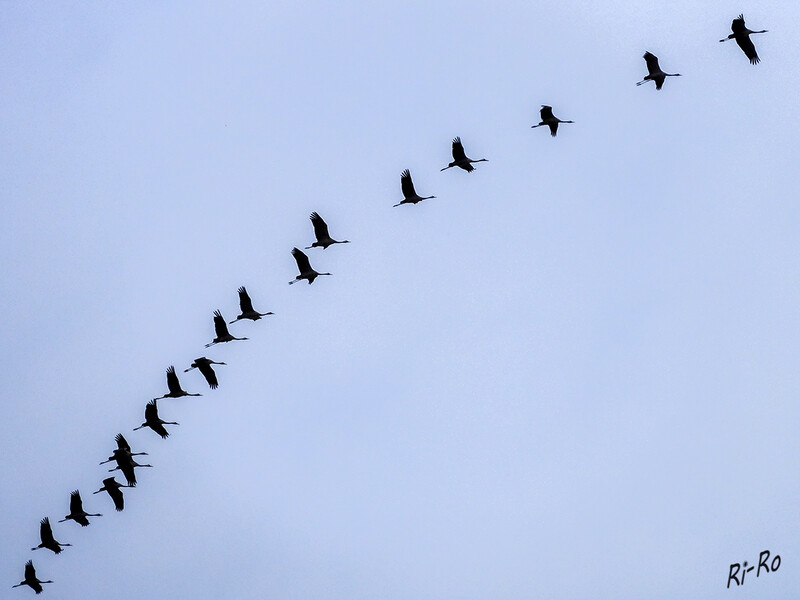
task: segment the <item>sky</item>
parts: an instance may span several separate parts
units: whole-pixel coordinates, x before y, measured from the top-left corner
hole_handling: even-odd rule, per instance
[[[0,3],[0,274],[0,314],[3,415],[0,425],[0,578],[10,599],[30,596],[29,588],[11,590],[32,558],[48,598],[157,597],[323,599],[793,598],[800,586],[800,437],[800,261],[797,128],[800,117],[800,49],[790,24],[800,22],[800,7],[791,2],[565,2],[222,3]],[[99,489],[119,432],[148,459],[120,514]],[[313,267],[334,275],[289,286],[297,271],[290,249],[312,245],[311,211],[327,220],[332,236],[352,243],[307,251]],[[140,425],[147,401],[166,393],[165,370],[172,364],[192,397],[159,401],[160,417],[179,422],[165,441]],[[232,334],[250,339],[212,346],[214,310],[235,319],[240,285],[246,285],[256,309],[276,315],[230,326]],[[770,30],[753,38],[763,62],[753,67],[733,41],[719,44],[740,11],[751,29]],[[782,556],[780,569],[726,590],[731,563],[757,564],[763,550]],[[104,513],[84,529],[64,518],[73,489],[80,489],[87,511]],[[470,158],[488,158],[471,173],[446,167],[453,137],[460,136]],[[656,53],[669,77],[662,90],[634,84],[647,74],[643,51]],[[60,555],[37,549],[39,521],[49,515],[57,540],[73,544]],[[182,373],[200,355],[220,361],[218,390],[210,390],[198,372]],[[437,198],[398,208],[401,171],[410,168],[418,193]],[[553,137],[537,124],[542,103],[570,121]]]

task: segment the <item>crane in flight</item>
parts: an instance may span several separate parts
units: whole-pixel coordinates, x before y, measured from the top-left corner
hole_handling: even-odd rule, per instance
[[[11,587],[13,588],[18,587],[23,585],[27,585],[33,589],[37,595],[43,591],[41,584],[48,583],[54,583],[51,580],[43,581],[37,578],[34,566],[31,559],[25,565],[25,571],[24,569],[25,578],[18,584]]]
[[[156,400],[166,398],[177,398],[187,396],[200,396],[203,394],[195,393],[189,393],[182,389],[177,375],[174,366],[170,366],[166,371],[167,383],[169,391],[168,393],[161,397],[153,399]]]
[[[211,365],[213,364],[220,365],[226,365],[226,362],[217,362],[205,357],[200,357],[195,359],[189,368],[184,370],[184,372],[188,372],[193,369],[197,368],[205,378],[210,388],[215,390],[218,386],[218,382],[215,371]]]
[[[415,204],[423,200],[428,199],[436,198],[436,196],[421,197],[417,193],[414,187],[413,181],[411,177],[410,170],[406,169],[401,174],[401,188],[404,198],[400,203],[393,205],[395,207],[405,204]]]
[[[635,85],[639,86],[651,80],[655,82],[657,91],[661,89],[667,76],[682,76],[679,73],[675,74],[666,73],[661,70],[657,57],[648,51],[646,51],[643,57],[646,62],[648,70],[648,74],[639,82]]]
[[[228,323],[231,324],[243,319],[247,319],[255,321],[264,316],[273,315],[273,312],[261,313],[254,310],[251,299],[245,287],[243,286],[238,288],[239,301],[241,313],[237,318]],[[216,363],[220,365],[225,363]]]
[[[152,400],[145,406],[145,421],[138,427],[134,428],[134,431],[146,427],[150,428],[164,439],[165,439],[170,435],[164,427],[165,424],[172,424],[177,425],[180,423],[174,422],[167,422],[161,419],[158,414],[157,400]],[[140,465],[136,464],[136,466],[146,466],[144,465]]]
[[[454,159],[448,166],[441,169],[440,171],[443,171],[453,167],[459,167],[468,172],[474,171],[473,163],[487,161],[489,160],[484,158],[475,160],[467,158],[460,137],[453,138],[452,147],[452,155]]]
[[[44,517],[40,523],[40,535],[41,543],[30,550],[35,550],[41,548],[46,548],[52,551],[56,554],[62,552],[62,547],[71,546],[71,544],[65,543],[61,543],[55,540],[48,517]]]
[[[70,500],[70,513],[58,522],[64,522],[68,520],[72,520],[84,527],[88,526],[89,524],[87,517],[91,516],[94,517],[103,515],[101,514],[94,514],[88,513],[83,509],[81,496],[79,490],[75,490],[71,493]]]
[[[316,240],[312,245],[305,248],[308,249],[319,247],[325,249],[331,245],[341,243],[350,243],[349,240],[338,241],[331,238],[329,234],[327,224],[317,212],[312,212],[309,217],[312,223],[314,229]]]
[[[226,322],[219,310],[214,311],[214,324],[216,336],[213,341],[204,346],[207,348],[218,343],[223,343],[235,340],[245,340],[249,339],[245,337],[241,338],[234,337],[229,333]]]
[[[568,120],[561,120],[554,116],[552,111],[552,107],[547,105],[542,105],[540,111],[541,122],[538,124],[530,127],[534,128],[546,125],[549,127],[552,137],[557,136],[558,123],[574,123],[574,121]]]
[[[298,266],[299,274],[294,280],[288,282],[290,285],[304,279],[308,281],[309,285],[312,284],[316,277],[324,275],[333,275],[330,273],[321,273],[316,271],[311,267],[307,255],[297,248],[295,247],[291,252]]]
[[[731,25],[732,33],[718,41],[723,42],[734,38],[739,46],[753,65],[759,64],[760,60],[754,45],[750,37],[751,34],[756,34],[765,33],[769,30],[751,31],[745,25],[743,14],[740,14],[737,18],[733,20]]]
[[[92,493],[95,494],[105,491],[109,494],[114,504],[117,511],[122,511],[124,508],[124,499],[123,494],[120,488],[125,487],[132,487],[134,486],[117,483],[114,477],[110,477],[103,480],[103,487]]]
[[[111,457],[99,464],[105,464],[112,461],[116,462],[118,466],[108,471],[110,472],[118,469],[122,471],[126,478],[129,487],[136,487],[136,480],[134,467],[152,467],[152,465],[141,465],[135,461],[133,457],[139,455],[147,455],[147,452],[133,453],[129,445],[120,432],[115,438],[118,447],[114,451]]]

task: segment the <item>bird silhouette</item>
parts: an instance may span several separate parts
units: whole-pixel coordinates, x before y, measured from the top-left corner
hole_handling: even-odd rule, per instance
[[[189,368],[184,370],[184,372],[188,372],[193,369],[197,368],[205,378],[210,388],[215,390],[218,386],[218,381],[214,370],[211,365],[213,364],[220,365],[226,365],[226,362],[217,362],[205,357],[200,357],[195,359]]]
[[[453,167],[459,167],[467,172],[471,172],[475,169],[471,164],[489,160],[484,158],[475,160],[467,158],[460,137],[453,138],[452,147],[452,154],[454,159],[448,166],[441,169],[440,171],[443,171]]]
[[[273,315],[273,312],[261,313],[254,310],[250,297],[245,287],[243,286],[238,288],[239,301],[241,313],[237,318],[228,323],[231,324],[243,319],[247,319],[255,321],[264,316]]]
[[[120,488],[125,487],[133,487],[133,486],[117,483],[114,477],[110,477],[103,480],[103,487],[92,493],[95,494],[105,491],[107,492],[113,501],[117,511],[122,511],[124,508],[124,499],[123,494]]]
[[[753,43],[749,36],[752,34],[766,33],[768,30],[753,31],[748,29],[745,25],[743,14],[740,14],[737,18],[733,20],[731,25],[732,33],[718,41],[723,42],[734,38],[739,46],[753,65],[759,64],[760,60]]]
[[[62,553],[62,547],[71,546],[71,544],[58,542],[54,538],[51,526],[47,516],[40,521],[40,535],[41,543],[30,550],[35,550],[41,548],[45,548],[50,550],[57,554]]]
[[[70,502],[70,513],[58,522],[64,522],[68,520],[73,520],[82,526],[85,527],[89,525],[88,516],[102,516],[102,514],[94,514],[88,513],[83,509],[81,496],[79,490],[75,490],[71,493]]]
[[[314,229],[316,240],[311,246],[305,247],[308,249],[319,247],[325,249],[331,245],[339,243],[350,243],[349,240],[338,241],[331,238],[328,231],[328,227],[326,223],[317,212],[312,212],[309,217],[312,223]]]
[[[226,322],[219,310],[214,311],[214,324],[216,336],[213,341],[204,346],[207,348],[218,343],[223,343],[235,340],[247,340],[247,337],[239,338],[235,337],[229,333]]]
[[[308,256],[296,247],[291,252],[297,263],[299,274],[294,280],[288,282],[290,285],[304,279],[308,281],[309,285],[312,284],[316,277],[324,275],[333,275],[330,273],[320,273],[311,268]]]
[[[166,398],[177,398],[187,396],[200,396],[203,394],[195,393],[189,393],[182,389],[177,375],[174,366],[170,366],[166,371],[167,383],[169,391],[167,394],[161,397],[155,398],[155,400]]]
[[[39,580],[36,575],[35,569],[31,560],[29,560],[25,565],[25,578],[18,584],[11,587],[13,588],[18,587],[23,585],[27,585],[33,589],[37,595],[43,591],[41,584],[54,582],[50,580],[44,581]]]
[[[131,456],[121,456],[117,458],[117,466],[109,470],[109,473],[119,469],[125,477],[129,487],[135,487],[137,483],[135,472],[135,467],[147,467],[152,468],[152,465],[148,464],[140,464]]]
[[[553,115],[552,106],[542,105],[540,111],[541,122],[539,124],[531,126],[531,128],[535,128],[546,125],[548,126],[553,137],[557,136],[558,123],[575,123],[570,120],[560,120]]]
[[[655,82],[657,91],[661,89],[667,76],[681,76],[681,73],[672,74],[663,72],[659,65],[658,58],[647,50],[643,56],[648,68],[648,75],[646,75],[642,81],[639,82],[635,85],[639,86],[651,80]]]
[[[158,414],[157,400],[152,400],[145,406],[145,421],[138,427],[134,428],[134,431],[146,427],[150,428],[164,439],[165,439],[170,435],[164,427],[165,424],[172,424],[177,425],[180,423],[174,422],[167,422],[161,419]],[[136,465],[140,467],[145,465]]]
[[[100,463],[102,465],[117,459],[117,456],[121,454],[126,454],[130,456],[143,455],[148,455],[148,452],[143,452],[133,453],[130,445],[121,433],[118,433],[115,437],[115,441],[117,445],[117,448],[112,455],[106,460]]]
[[[415,190],[409,169],[407,169],[401,173],[401,188],[404,198],[400,203],[393,205],[395,207],[405,204],[415,204],[426,199],[436,198],[436,196],[420,197]]]
[[[118,447],[114,451],[111,457],[100,463],[101,465],[113,461],[117,462],[117,467],[113,468],[109,472],[120,469],[125,476],[129,487],[135,487],[136,481],[134,467],[138,466],[143,467],[152,467],[152,465],[141,465],[132,458],[138,455],[147,455],[147,452],[133,453],[130,446],[120,432],[115,438]]]

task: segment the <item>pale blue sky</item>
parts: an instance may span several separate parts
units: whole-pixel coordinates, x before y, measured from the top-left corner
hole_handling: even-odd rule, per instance
[[[756,1],[744,7],[727,2],[501,3],[302,4],[124,3],[0,3],[0,132],[0,241],[4,420],[0,424],[0,579],[13,586],[32,557],[50,598],[146,597],[372,599],[791,598],[800,586],[799,570],[800,264],[797,150],[800,9],[795,3]],[[119,515],[99,489],[117,432],[151,456]],[[334,276],[288,287],[297,270],[289,251],[312,243],[311,210],[325,217],[333,236],[353,243],[308,252],[313,266]],[[77,487],[88,511],[104,513],[89,528],[53,523],[57,539],[74,544],[59,556],[36,550],[40,518],[62,519]],[[166,393],[164,370],[175,364],[185,388],[204,397],[159,401],[161,417],[181,422],[166,441],[139,426],[147,400]],[[213,310],[236,317],[238,286],[246,285],[257,309],[277,315],[230,328],[251,340],[211,347]],[[780,571],[725,590],[729,563],[755,560],[765,548],[784,557]],[[718,44],[740,11],[752,29],[770,29],[754,39],[763,62],[753,68],[734,42]],[[490,159],[470,174],[447,166],[452,137],[461,136],[469,157]],[[647,49],[681,77],[639,87]],[[185,367],[202,354],[223,362],[216,392]],[[409,168],[420,193],[438,198],[399,208],[401,171]],[[562,126],[556,139],[536,124],[541,103],[575,124]]]

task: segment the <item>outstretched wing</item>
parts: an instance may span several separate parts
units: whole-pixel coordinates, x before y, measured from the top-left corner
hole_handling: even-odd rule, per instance
[[[297,248],[296,247],[292,249],[292,254],[296,261],[299,270],[301,274],[312,271],[307,255]]]
[[[642,56],[646,62],[649,74],[652,75],[659,72],[660,69],[657,57],[648,51]]]
[[[227,325],[220,311],[216,310],[214,313],[214,322],[216,337],[221,338],[225,337],[229,335]]]
[[[452,154],[455,161],[462,161],[466,160],[466,156],[460,137],[453,138],[452,147]]]
[[[329,234],[327,225],[317,212],[312,212],[309,218],[311,221],[314,228],[316,239],[320,242],[329,238]]]
[[[215,372],[210,363],[204,362],[197,365],[197,367],[205,378],[208,384],[211,389],[216,389],[218,386],[218,381]]]
[[[159,420],[157,404],[157,400],[152,400],[145,406],[145,422],[150,423],[155,421],[156,422]]]
[[[751,64],[758,64],[760,60],[754,45],[749,35],[737,35],[735,38],[737,43],[748,58]]]
[[[111,478],[114,484],[118,485],[112,485],[109,487],[107,479],[103,481],[107,483],[106,490],[114,503],[116,511],[122,511],[124,508],[124,499],[123,494],[120,488],[115,479]]]
[[[119,433],[115,436],[115,440],[117,444],[118,449],[127,452],[131,452],[131,448],[127,441],[121,433]]]
[[[49,520],[50,518],[46,517],[41,520],[40,525],[40,535],[42,543],[47,547],[51,546],[56,545]],[[60,547],[59,550],[55,552],[57,553],[60,551]]]
[[[247,292],[245,287],[243,286],[238,288],[239,300],[240,308],[242,313],[245,314],[253,311],[252,301]]]
[[[168,388],[171,394],[178,394],[182,392],[182,391],[177,374],[176,374],[174,366],[170,366],[167,370],[167,382]]]
[[[734,34],[742,33],[745,29],[745,21],[742,13],[737,18],[732,21],[731,29]]]
[[[540,111],[540,116],[542,121],[547,121],[553,119],[552,106],[542,105]]]
[[[401,177],[401,186],[402,192],[405,198],[415,197],[417,195],[415,191],[414,185],[410,173],[411,172],[407,169],[402,172]]]
[[[70,514],[78,514],[83,512],[82,504],[82,500],[80,494],[78,490],[74,490],[71,494],[70,501]]]

